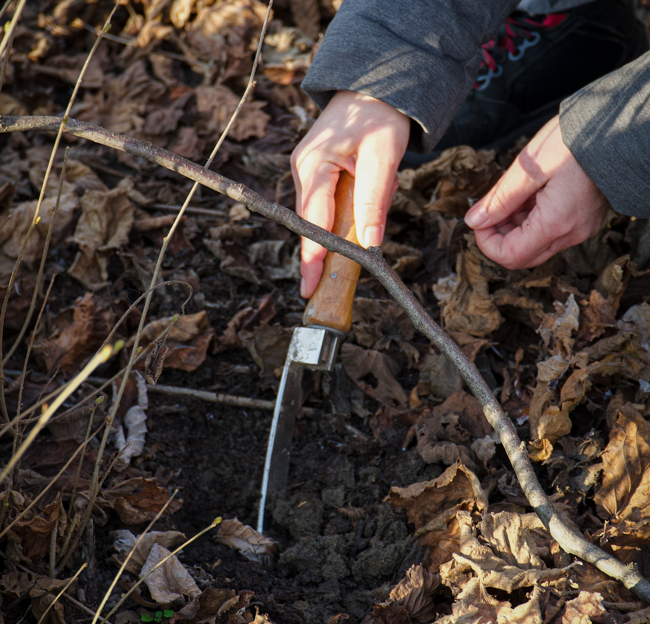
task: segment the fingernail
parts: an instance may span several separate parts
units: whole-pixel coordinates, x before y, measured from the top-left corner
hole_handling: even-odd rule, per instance
[[[363,241],[363,245],[367,248],[373,246],[380,246],[383,238],[383,226],[375,225],[365,227]]]
[[[465,216],[464,221],[470,228],[475,229],[483,225],[487,221],[489,216],[486,208],[482,205],[475,205]]]
[[[301,277],[300,288],[300,295],[302,298],[306,298],[306,294],[305,296],[306,290],[306,282],[304,276],[302,279]]]

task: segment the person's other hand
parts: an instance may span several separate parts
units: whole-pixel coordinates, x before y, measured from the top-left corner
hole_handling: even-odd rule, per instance
[[[334,195],[340,172],[345,170],[355,177],[354,201],[356,230],[359,243],[365,247],[381,245],[387,214],[397,187],[396,174],[398,166],[405,152],[409,137],[410,119],[391,106],[374,98],[346,91],[339,91],[333,98],[310,130],[293,152],[291,160],[292,171],[297,193],[296,210],[300,216],[321,227],[331,230],[334,219]],[[321,276],[326,250],[310,240],[302,239],[301,296],[306,298],[312,296]]]
[[[531,268],[544,262],[558,252],[580,243],[596,234],[610,207],[608,200],[583,170],[563,142],[557,115],[543,127],[524,149],[504,175],[483,199],[478,202],[466,213],[465,222],[474,229],[478,248],[490,259],[509,269]]]

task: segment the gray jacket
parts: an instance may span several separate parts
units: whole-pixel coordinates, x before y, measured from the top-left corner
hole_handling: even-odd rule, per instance
[[[345,0],[332,23],[302,86],[319,107],[324,108],[336,90],[348,90],[372,96],[393,106],[412,119],[409,149],[422,153],[430,152],[442,136],[474,83],[482,58],[481,45],[494,37],[506,18],[519,5],[519,0]],[[585,171],[605,194],[616,211],[641,217],[650,217],[650,51],[630,64],[590,84],[563,102],[560,119],[564,142]],[[566,4],[568,0],[545,0],[552,6]]]

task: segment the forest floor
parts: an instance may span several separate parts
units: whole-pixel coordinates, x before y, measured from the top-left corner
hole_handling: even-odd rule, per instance
[[[650,621],[646,606],[620,585],[563,552],[532,512],[500,444],[456,370],[415,328],[375,278],[362,271],[355,301],[353,325],[332,374],[314,374],[295,430],[288,490],[270,500],[264,537],[254,532],[271,411],[292,330],[300,324],[305,303],[299,296],[299,237],[223,196],[200,186],[169,245],[140,344],[150,351],[167,328],[167,352],[157,386],[143,384],[144,357],[128,380],[103,458],[98,444],[117,389],[115,383],[88,397],[126,365],[142,309],[141,301],[115,333],[126,346],[73,393],[2,484],[0,520],[0,622],[37,622],[84,562],[87,566],[45,616],[55,623],[90,622],[136,538],[178,491],[109,594],[102,616],[163,556],[222,517],[223,521],[151,574],[108,620],[117,624],[147,622],[316,624],[402,624],[508,622],[527,623],[614,623]],[[525,441],[540,481],[566,520],[592,541],[650,578],[650,229],[647,221],[611,213],[597,236],[532,270],[508,271],[482,256],[462,216],[493,185],[517,153],[478,152],[458,146],[416,170],[403,170],[382,246],[385,256],[419,300],[476,364]],[[65,134],[45,194],[40,221],[29,239],[7,307],[3,340],[5,356],[16,341],[37,288],[37,304],[27,332],[5,365],[5,401],[9,418],[32,408],[82,370],[121,316],[148,288],[161,243],[193,183],[175,173],[128,155]],[[257,0],[127,0],[116,12],[111,29],[92,59],[70,117],[154,143],[200,164],[208,156],[246,87],[267,6]],[[299,87],[319,37],[338,8],[336,0],[277,1],[255,87],[211,168],[290,209],[296,203],[288,158],[319,112]],[[26,4],[14,41],[0,101],[2,115],[60,115],[112,3],[105,0],[40,0]],[[0,292],[3,296],[35,210],[55,136],[50,132],[0,134]],[[259,400],[253,407],[239,407],[161,391],[159,385]],[[0,432],[0,460],[8,462],[26,429],[22,425]],[[50,225],[51,240],[40,285],[36,279]],[[90,510],[95,463],[103,480]],[[95,426],[101,432],[69,463]],[[71,148],[63,175],[64,146]],[[33,508],[24,510],[49,486]]]

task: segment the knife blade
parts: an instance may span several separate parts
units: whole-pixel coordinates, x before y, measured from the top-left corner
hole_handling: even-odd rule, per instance
[[[302,405],[302,378],[305,370],[331,371],[341,342],[351,328],[353,300],[361,268],[356,262],[329,251],[325,259],[322,277],[305,310],[302,327],[297,327],[294,331],[285,362],[277,397],[268,440],[259,505],[257,531],[263,533],[266,502],[269,496],[287,488],[290,456],[296,417]],[[332,232],[357,245],[353,203],[354,178],[346,172],[341,172],[335,194],[335,219]]]

